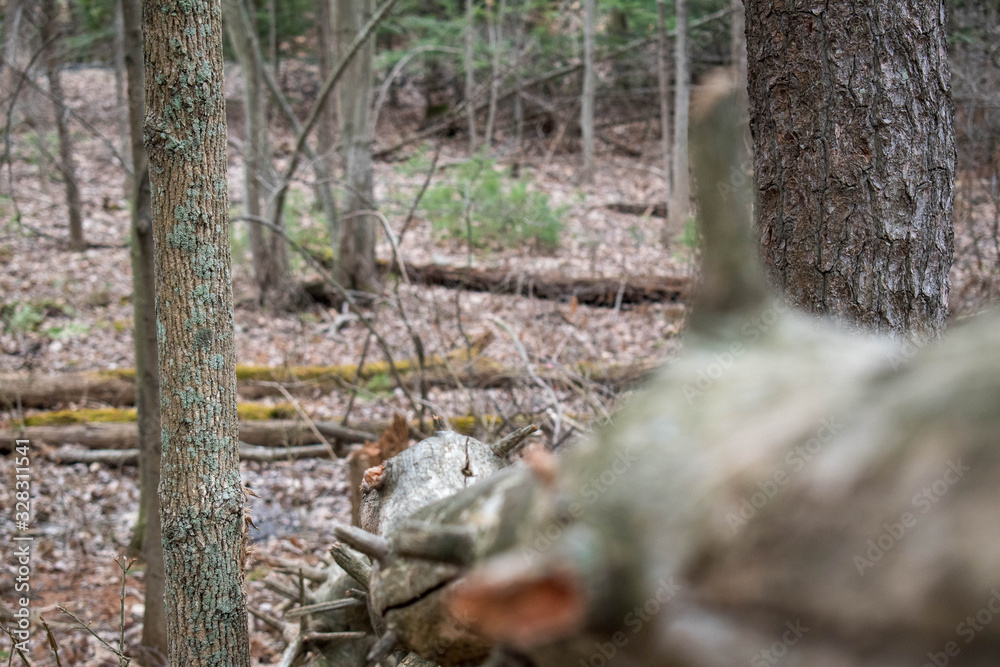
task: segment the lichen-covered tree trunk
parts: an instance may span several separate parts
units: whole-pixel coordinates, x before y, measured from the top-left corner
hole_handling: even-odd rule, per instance
[[[267,97],[263,80],[265,65],[251,35],[256,28],[242,0],[222,0],[226,29],[234,53],[242,71],[244,80],[244,111],[245,125],[244,160],[245,206],[248,217],[274,219],[273,212],[264,205],[265,196],[274,177],[267,123]],[[249,224],[249,244],[253,260],[256,282],[261,302],[271,302],[284,299],[290,278],[286,245],[280,234],[251,220]]]
[[[244,585],[245,528],[243,491],[239,473],[233,313],[226,163],[226,125],[223,88],[221,0],[145,0],[143,8],[145,45],[146,91],[145,145],[149,156],[155,255],[157,323],[163,448],[160,493],[169,658],[172,665],[249,665],[249,646]]]
[[[953,252],[952,214],[955,147],[943,7],[941,0],[880,0],[786,3],[769,0],[746,0],[752,133],[755,147],[756,219],[762,253],[771,278],[790,302],[810,312],[835,315],[862,328],[891,333],[916,332],[934,335],[943,329],[948,312],[948,274]]]
[[[338,115],[345,158],[345,179],[344,213],[340,243],[340,257],[339,278],[346,288],[366,291],[372,290],[376,283],[375,260],[376,221],[374,216],[358,212],[374,209],[372,156],[369,123],[372,85],[373,41],[369,40],[362,46],[349,65],[338,87]],[[334,6],[334,19],[337,30],[338,60],[343,58],[348,47],[372,16],[372,0],[336,0]]]
[[[165,656],[167,651],[166,625],[164,605],[164,572],[158,494],[161,454],[161,430],[156,330],[152,216],[147,158],[143,142],[144,80],[140,0],[121,0],[124,50],[133,173],[131,212],[131,261],[132,273],[137,422],[140,448],[140,507],[132,544],[141,552],[146,563],[144,612],[142,643]]]
[[[42,4],[43,14],[40,29],[40,36],[46,46],[45,65],[51,95],[54,104],[60,156],[59,169],[64,181],[68,220],[70,247],[75,250],[84,250],[86,246],[83,232],[82,209],[75,159],[73,153],[73,144],[68,125],[68,112],[61,82],[60,65],[58,61],[57,49],[60,42],[60,29],[58,25],[58,3],[54,0],[44,0]]]

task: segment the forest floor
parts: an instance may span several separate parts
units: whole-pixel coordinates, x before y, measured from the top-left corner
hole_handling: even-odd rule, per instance
[[[4,167],[0,219],[0,372],[50,373],[132,367],[133,352],[126,176],[114,152],[127,157],[127,132],[110,70],[83,67],[64,73],[68,103],[97,133],[72,120],[89,250],[74,253],[66,248],[66,215],[50,106],[37,93],[24,96],[10,137],[12,162]],[[500,390],[430,389],[427,406],[445,415],[526,413],[552,420],[553,400],[534,385],[527,367],[564,368],[578,363],[615,364],[667,360],[678,348],[686,305],[664,302],[614,308],[491,293],[402,284],[390,287],[369,313],[397,360],[414,357],[414,333],[422,340],[427,355],[451,353],[484,332],[496,334],[488,355],[511,369],[524,369],[524,381]],[[417,215],[398,250],[408,263],[497,268],[515,277],[551,273],[574,277],[692,276],[697,256],[682,230],[673,230],[662,244],[663,218],[619,213],[608,206],[623,203],[645,207],[659,204],[665,195],[656,118],[604,130],[594,184],[578,185],[576,139],[530,133],[521,161],[529,184],[566,211],[558,247],[544,251],[532,244],[497,244],[471,252],[460,240],[443,237],[424,216]],[[64,665],[116,665],[117,659],[54,607],[60,603],[81,616],[109,643],[117,645],[122,575],[114,561],[128,543],[138,497],[135,469],[79,464],[62,467],[37,456],[32,463],[35,544],[32,577],[33,606],[52,623]],[[298,559],[314,566],[327,556],[331,520],[349,521],[348,485],[343,461],[305,460],[285,463],[243,463],[244,482],[261,497],[252,502],[256,531],[249,586],[251,607],[270,613],[280,601],[259,579],[280,558]],[[314,305],[296,312],[271,311],[258,306],[243,223],[234,227],[234,284],[237,361],[274,367],[358,363],[366,346],[367,330],[356,321],[340,326],[339,311]],[[957,318],[979,311],[999,296],[996,199],[985,185],[969,177],[960,181],[956,220],[956,261],[952,276],[952,307]],[[409,161],[375,162],[375,194],[391,228],[398,233],[426,174],[427,152]],[[323,243],[325,224],[313,209],[306,171],[293,186],[286,220],[294,237],[316,246]],[[578,437],[577,423],[605,416],[621,397],[597,390],[584,392],[565,389],[556,393],[563,412],[576,416],[563,430]],[[412,411],[399,389],[359,394],[350,417],[356,422]],[[125,581],[125,646],[135,649],[142,617],[142,570],[137,565]],[[377,146],[389,146],[415,127],[413,108],[385,108],[379,127]],[[279,634],[255,619],[252,626],[254,664],[274,664],[283,649]],[[340,420],[350,397],[336,392],[300,398],[311,419]],[[3,553],[0,618],[8,613],[13,594],[12,524],[0,520]],[[444,180],[469,156],[463,135],[441,144],[438,165]],[[231,142],[230,191],[235,215],[241,206],[242,172],[238,142]],[[32,641],[34,665],[55,664],[37,627]],[[499,132],[495,150],[498,170],[512,161],[509,136]],[[287,159],[290,133],[276,124],[273,137],[280,161]],[[2,484],[0,512],[13,513],[12,484]],[[293,258],[292,266],[303,281],[314,277],[303,261]],[[0,477],[13,480],[13,460],[0,458]],[[392,251],[382,234],[378,257],[391,260]],[[238,81],[228,84],[227,98],[239,99]],[[382,358],[373,344],[366,359]],[[396,157],[416,154],[416,145]],[[95,407],[83,402],[65,407]],[[19,417],[7,411],[0,420]]]

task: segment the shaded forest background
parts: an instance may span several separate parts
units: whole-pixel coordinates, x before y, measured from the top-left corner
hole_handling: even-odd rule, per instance
[[[434,411],[485,437],[530,421],[541,423],[549,446],[560,447],[606,416],[647,371],[676,350],[699,253],[695,219],[668,224],[661,135],[655,5],[644,2],[600,2],[596,34],[596,149],[593,181],[582,178],[581,77],[583,6],[577,2],[494,2],[474,7],[473,71],[462,67],[467,15],[460,4],[401,0],[376,32],[373,101],[374,204],[393,233],[394,249],[379,222],[376,250],[384,288],[361,311],[348,309],[318,281],[317,266],[329,261],[331,242],[313,171],[302,167],[292,179],[282,212],[288,235],[304,251],[288,253],[297,298],[278,307],[262,301],[250,251],[252,222],[244,221],[245,79],[234,62],[226,76],[238,361],[253,400],[243,414],[299,422],[263,444],[292,443],[289,433],[311,422],[335,421],[373,432],[396,412],[427,418]],[[60,49],[51,64],[61,72],[65,109],[53,103],[41,18],[25,10],[15,31],[8,0],[2,85],[6,118],[0,220],[0,373],[113,371],[132,367],[128,149],[120,21],[114,2],[72,1],[60,11]],[[957,318],[981,311],[1000,296],[1000,31],[994,2],[951,2],[949,42],[959,150],[951,308]],[[112,555],[128,544],[138,501],[133,470],[99,464],[63,466],[43,460],[39,522],[47,540],[40,566],[44,606],[76,601],[110,638],[116,634],[119,594]],[[274,576],[288,557],[318,560],[330,541],[314,529],[348,514],[348,477],[341,461],[312,460],[244,464],[245,483],[263,496],[254,501],[258,545],[251,575],[251,606],[264,617],[280,604]],[[269,67],[300,120],[308,113],[321,87],[318,20],[314,2],[273,0],[255,5],[258,33]],[[719,14],[690,33],[693,78],[732,59],[729,2],[692,2],[691,21]],[[85,393],[46,407],[73,411],[59,416],[10,401],[4,407],[5,426],[124,420],[119,403]],[[85,249],[76,249],[70,237],[56,113],[64,114],[72,140]],[[268,130],[278,171],[289,165],[295,130],[272,106]],[[66,625],[66,652],[77,651],[71,664],[101,664],[93,638]],[[280,635],[261,620],[253,631],[255,657],[269,662],[281,651]],[[329,123],[335,201],[349,198],[336,126]],[[126,589],[131,634],[142,615],[141,569]],[[330,382],[330,366],[349,367],[346,375]],[[389,272],[399,256],[409,270]],[[593,298],[580,286],[600,282]],[[479,136],[469,132],[469,107]]]

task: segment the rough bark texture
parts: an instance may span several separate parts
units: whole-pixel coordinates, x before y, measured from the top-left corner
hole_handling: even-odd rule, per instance
[[[374,216],[357,213],[374,208],[372,151],[369,124],[373,75],[374,41],[368,40],[359,50],[347,69],[338,88],[338,116],[345,159],[345,182],[344,213],[340,243],[340,260],[339,277],[342,285],[350,289],[369,291],[376,286],[375,255],[376,223]],[[346,50],[372,16],[372,0],[334,0],[334,19],[337,29],[338,60],[344,59]]]
[[[952,214],[955,149],[943,6],[940,0],[784,3],[771,0],[746,0],[751,110],[760,246],[770,277],[791,303],[813,313],[829,313],[865,329],[898,334],[913,332],[932,335],[942,331],[947,315],[948,273],[953,251]]]
[[[245,207],[247,216],[271,219],[276,217],[273,212],[265,209],[264,202],[274,177],[267,123],[267,97],[263,80],[265,64],[252,34],[256,27],[247,10],[243,0],[224,0],[223,4],[226,32],[243,74],[244,88],[243,96],[245,125],[243,150],[244,160]],[[248,234],[256,281],[262,302],[282,301],[289,279],[287,250],[282,235],[251,221]]]
[[[55,0],[43,0],[42,6],[43,14],[40,29],[40,35],[43,42],[47,44],[44,58],[50,93],[54,102],[60,159],[58,168],[64,181],[68,221],[70,247],[75,250],[83,250],[87,246],[83,235],[82,206],[72,141],[68,125],[68,113],[65,103],[65,96],[62,89],[60,67],[57,51],[60,40],[60,28],[58,24],[59,7]]]
[[[167,652],[166,622],[164,604],[164,569],[158,495],[161,457],[161,424],[160,413],[152,218],[148,165],[143,139],[144,97],[145,82],[144,75],[140,0],[121,0],[124,55],[133,174],[131,210],[131,264],[132,268],[135,365],[135,397],[140,448],[140,505],[133,545],[142,552],[146,565],[146,578],[142,642],[165,657]]]
[[[146,101],[145,143],[149,157],[155,249],[160,388],[163,427],[160,496],[166,583],[166,604],[170,664],[234,666],[249,665],[249,643],[244,584],[245,535],[243,490],[239,474],[233,313],[226,163],[226,126],[223,85],[221,1],[217,0],[145,0],[143,10],[145,43]]]

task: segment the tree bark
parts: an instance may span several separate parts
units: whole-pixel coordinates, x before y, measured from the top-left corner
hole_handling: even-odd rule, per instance
[[[152,199],[163,451],[160,490],[169,663],[199,666],[246,666],[250,664],[244,566],[246,542],[243,490],[239,472],[233,311],[226,169],[226,123],[223,85],[221,0],[186,2],[144,0],[146,92],[145,144],[148,154]]]
[[[227,35],[244,77],[244,166],[245,206],[247,217],[275,219],[274,211],[265,206],[265,201],[275,203],[267,194],[273,188],[274,172],[272,164],[267,122],[267,97],[263,81],[265,65],[251,35],[256,28],[243,0],[223,0],[223,10]],[[287,249],[281,235],[258,224],[249,223],[249,243],[261,302],[281,302],[286,296],[289,282]]]
[[[809,2],[792,5],[764,0],[747,0],[747,24],[751,125],[755,149],[756,221],[761,250],[771,279],[791,303],[809,312],[831,314],[859,328],[900,335],[910,332],[936,336],[944,327],[948,312],[948,274],[953,252],[952,214],[955,147],[943,7],[942,1]]]
[[[672,183],[672,200],[668,210],[668,226],[665,236],[671,237],[682,230],[686,224],[690,211],[690,180],[688,160],[688,136],[690,93],[690,73],[688,47],[688,0],[676,0],[675,77],[674,120]]]
[[[470,147],[470,155],[475,153],[478,148],[476,125],[476,109],[472,101],[475,83],[474,41],[475,33],[474,10],[473,0],[465,0],[465,13],[466,17],[465,34],[465,51],[464,58],[465,80],[464,94],[466,102],[467,117]]]
[[[61,29],[58,24],[58,5],[56,0],[43,0],[42,9],[43,15],[40,28],[41,40],[47,45],[44,59],[47,77],[49,81],[49,90],[54,104],[56,127],[58,135],[60,160],[58,169],[64,180],[66,202],[69,225],[69,237],[70,247],[74,250],[85,250],[86,244],[83,233],[82,208],[75,159],[73,153],[73,144],[68,125],[68,111],[61,83],[60,65],[57,51],[60,41]]]
[[[670,112],[669,89],[670,82],[669,69],[669,58],[666,22],[666,0],[657,0],[657,53],[661,132],[661,143],[663,156],[664,178],[666,194],[664,202],[664,212],[669,211],[672,197],[672,159],[671,154],[672,128]],[[672,234],[664,234],[663,241],[665,245],[673,241]]]
[[[499,0],[495,20],[489,7],[487,7],[489,41],[491,50],[491,67],[490,92],[486,125],[484,131],[483,147],[487,152],[491,148],[496,117],[497,107],[502,78],[500,74],[501,55],[503,48],[503,23],[505,16],[505,10],[506,0]]]
[[[581,125],[583,156],[583,164],[580,176],[581,183],[592,183],[594,175],[594,112],[596,81],[594,61],[595,0],[583,0],[584,16],[583,60],[584,70],[581,104]]]
[[[140,508],[132,546],[141,552],[146,563],[146,590],[142,642],[165,657],[167,653],[166,622],[164,604],[164,569],[158,495],[161,455],[161,430],[155,300],[154,256],[151,201],[147,156],[143,142],[144,92],[145,87],[140,0],[121,0],[123,44],[133,174],[131,202],[131,241],[132,291],[135,362],[135,397],[140,454]]]
[[[345,158],[345,187],[344,212],[339,250],[340,254],[339,279],[345,288],[371,292],[377,285],[375,262],[376,219],[361,212],[375,208],[373,193],[373,170],[369,122],[373,76],[374,42],[368,39],[349,65],[338,87],[338,115]],[[338,37],[338,60],[344,59],[347,46],[355,39],[372,15],[372,0],[335,0],[334,11]]]
[[[334,254],[333,261],[334,267],[340,264],[340,241],[342,237],[342,226],[330,187],[330,175],[334,170],[335,140],[337,124],[336,105],[333,100],[328,99],[324,103],[320,118],[317,124],[317,155],[313,162],[322,170],[323,174],[317,173],[317,191],[326,216],[331,245]],[[319,67],[321,80],[326,80],[331,73],[336,55],[336,32],[333,23],[332,0],[317,0]]]

